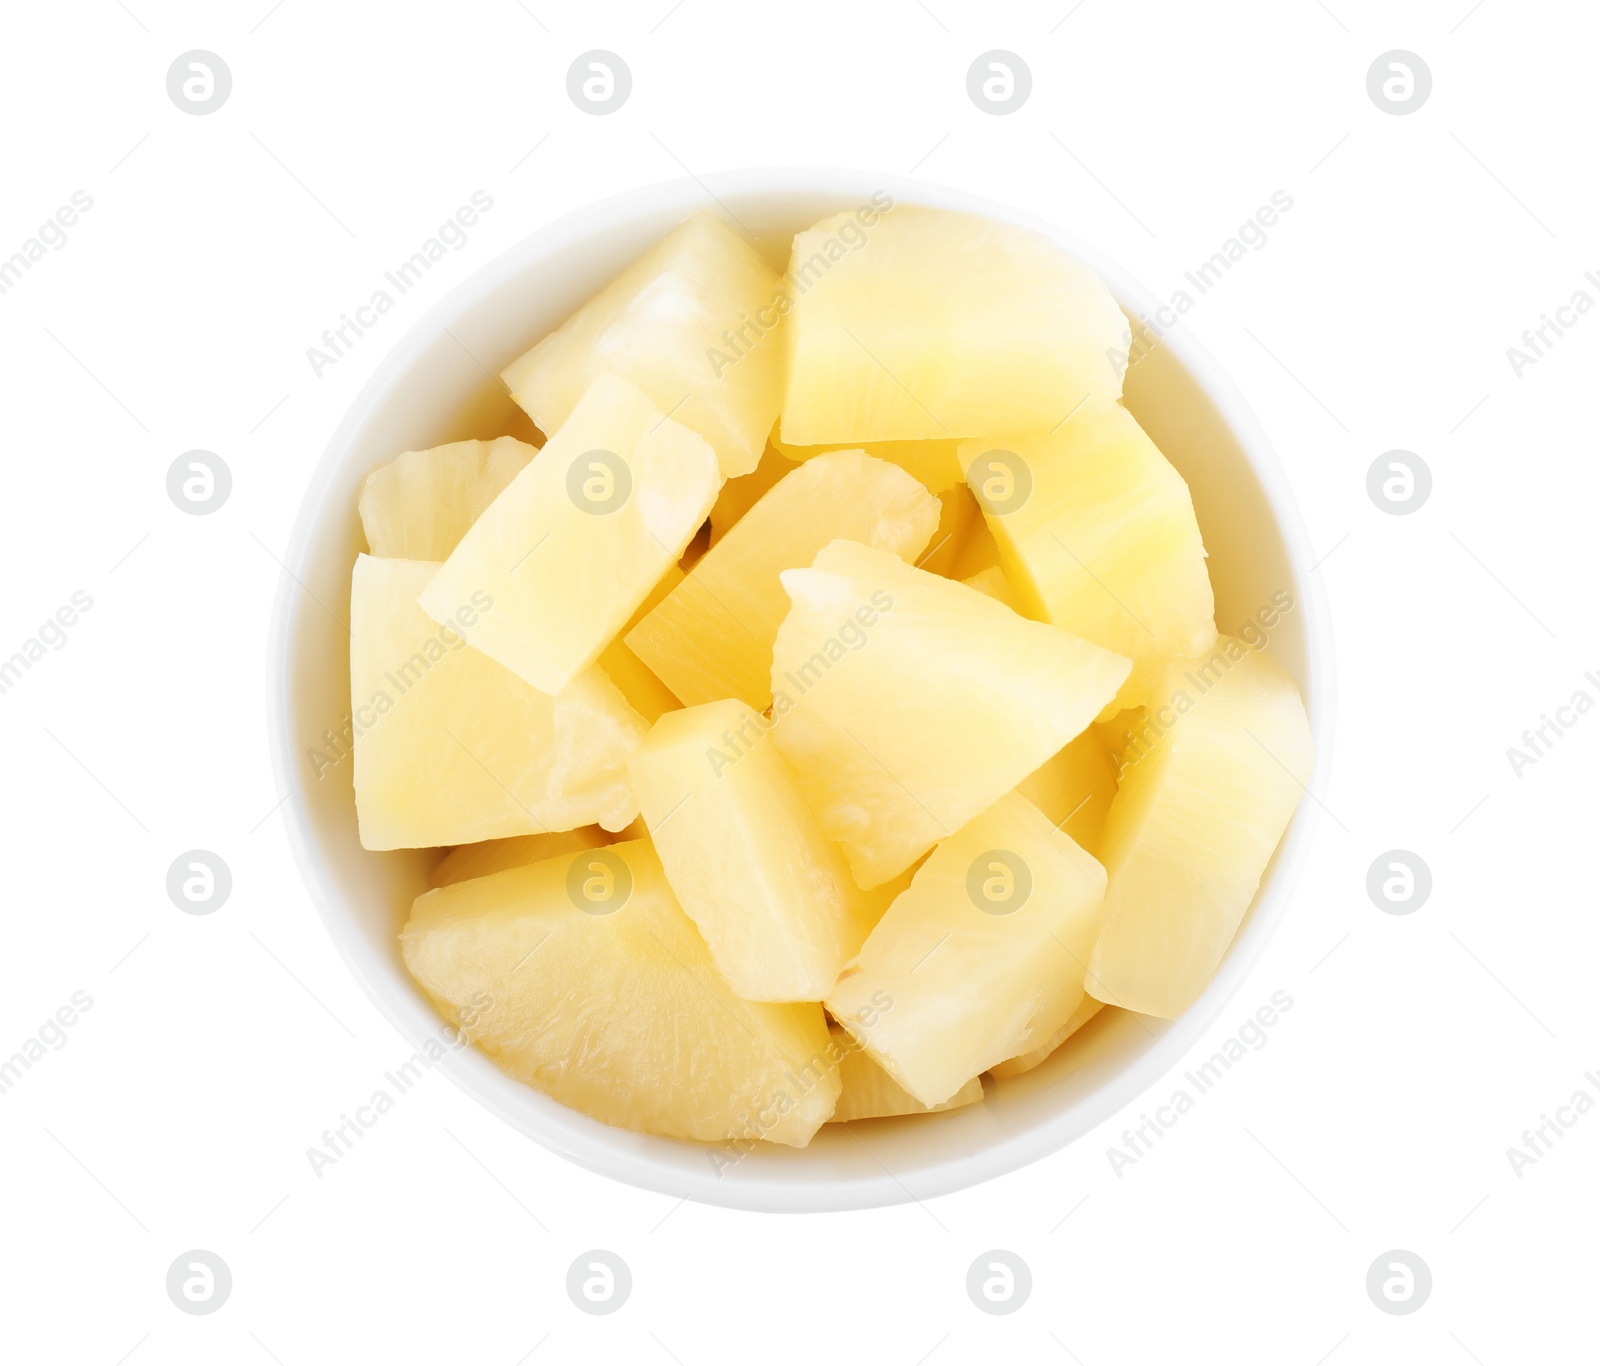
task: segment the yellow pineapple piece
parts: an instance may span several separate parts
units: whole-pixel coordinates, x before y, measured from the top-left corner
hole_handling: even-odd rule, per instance
[[[648,841],[634,841],[550,859],[425,893],[416,900],[400,940],[406,966],[442,1013],[508,1074],[609,1125],[671,1137],[714,1142],[738,1136],[803,1147],[834,1109],[840,1089],[825,1020],[818,1004],[771,1005],[741,1001],[718,975],[703,941],[677,903]]]
[[[1200,534],[1187,484],[1123,407],[1107,402],[1087,405],[1051,434],[985,437],[963,444],[960,457],[1000,551],[1000,564],[1031,615],[1131,658],[1135,664],[1114,705],[1117,710],[1143,703],[1153,675],[1170,657],[1202,653],[1216,638],[1213,597]]]
[[[684,580],[685,572],[674,563],[636,610],[623,629],[600,654],[598,664],[623,693],[633,708],[651,725],[667,711],[679,709],[682,704],[671,691],[626,644],[623,636]]]
[[[1098,858],[1103,829],[1117,786],[1117,770],[1095,726],[1091,726],[1021,782],[1016,790],[1040,809],[1052,823],[1066,832],[1081,847]]]
[[[1085,993],[1078,1007],[1056,1033],[1040,1048],[1017,1056],[988,1069],[989,1075],[1001,1079],[1021,1075],[1037,1067],[1047,1060],[1074,1034],[1105,1008],[1103,1003]]]
[[[441,626],[419,609],[416,598],[439,570],[438,564],[361,555],[352,573],[351,678],[355,739],[354,781],[361,842],[368,850],[466,844],[516,835],[546,833],[598,822],[617,830],[637,815],[624,767],[645,733],[645,724],[598,669],[584,672],[556,697],[545,695],[464,642],[476,608],[469,603],[453,625]]]
[[[1102,855],[1109,877],[1104,925],[1090,964],[1089,990],[1100,1000],[1151,1015],[1174,1018],[1193,1003],[1213,977],[1305,787],[1314,759],[1308,720],[1296,686],[1269,657],[1224,636],[1207,657],[1174,660],[1156,680],[1149,712],[1161,734],[1146,754],[1126,766],[1102,836]]]
[[[513,397],[546,433],[563,426],[592,382],[603,373],[618,375],[634,383],[655,405],[710,442],[728,478],[755,470],[780,407],[782,384],[778,275],[736,232],[707,210],[682,223],[577,310],[563,325],[509,366],[501,375]]]
[[[784,443],[801,446],[843,442],[959,439],[993,431],[1051,430],[1085,396],[1110,400],[1120,395],[1124,364],[1115,361],[1128,323],[1099,277],[1045,238],[1027,229],[957,212],[903,206],[891,209],[865,230],[865,244],[844,252],[831,250],[853,215],[834,215],[795,237],[787,283],[797,295],[784,329],[787,375],[780,434]]]
[[[801,462],[842,449],[863,449],[868,454],[899,466],[933,493],[939,494],[963,481],[965,475],[957,459],[959,440],[915,441],[849,442],[811,446],[788,445],[774,435],[771,445],[781,456],[792,462]]]
[[[359,509],[369,552],[375,556],[438,562],[447,559],[467,530],[513,478],[533,459],[538,448],[504,435],[491,441],[468,440],[402,454],[368,474],[362,486]]]
[[[956,833],[1084,729],[1125,678],[1129,661],[1047,625],[1025,620],[994,600],[960,583],[913,568],[891,553],[847,541],[835,541],[818,553],[810,568],[785,571],[781,577],[792,606],[777,635],[773,653],[774,739],[796,772],[800,790],[828,836],[843,845],[858,885],[873,887],[901,872],[938,841]]]
[[[703,438],[673,421],[628,381],[602,373],[532,463],[519,474],[472,527],[420,597],[422,607],[439,622],[452,621],[464,604],[487,598],[465,633],[469,643],[546,693],[556,694],[595,660],[681,554],[709,512],[721,482],[715,456]]]
[[[889,903],[879,893],[859,891],[839,850],[826,839],[794,786],[793,776],[767,734],[772,723],[735,699],[670,712],[654,726],[629,765],[633,788],[674,892],[705,938],[721,975],[743,999],[762,1001],[820,1001]]]
[[[598,826],[590,825],[566,831],[511,837],[457,846],[446,855],[430,874],[429,885],[434,888],[446,886],[562,855],[604,846],[612,842],[612,837]]]
[[[1050,1040],[1077,1008],[1083,995],[1085,966],[1099,930],[1106,882],[1105,870],[1025,799],[1010,792],[936,847],[905,891],[894,901],[825,1001],[828,1011],[894,1080],[924,1106],[944,1103],[979,1073]]]
[[[714,546],[762,497],[784,477],[798,467],[797,463],[786,457],[769,443],[755,471],[725,481],[710,514],[710,545]]]
[[[897,467],[853,450],[812,459],[789,474],[756,504],[668,596],[625,637],[628,645],[688,706],[734,696],[759,711],[771,704],[772,642],[790,604],[779,579],[780,572],[810,564],[819,549],[836,538],[859,540],[906,559],[914,558],[928,542],[936,524],[938,504],[928,492]]]
[[[982,1101],[984,1092],[981,1077],[974,1076],[947,1101],[934,1106],[925,1106],[908,1093],[860,1048],[845,1031],[833,1025],[829,1033],[844,1054],[839,1065],[841,1095],[829,1122],[846,1123],[862,1120],[946,1111]]]

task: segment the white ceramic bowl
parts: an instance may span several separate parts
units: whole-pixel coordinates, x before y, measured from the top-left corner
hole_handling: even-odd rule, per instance
[[[1098,271],[1130,315],[1149,314],[1157,301],[1113,263],[1042,221],[964,193],[865,172],[760,169],[652,186],[597,204],[540,230],[467,280],[407,332],[356,400],[318,467],[295,528],[274,619],[269,684],[274,764],[289,797],[291,839],[307,883],[337,945],[366,991],[413,1045],[439,1030],[441,1021],[403,968],[396,937],[413,897],[424,889],[429,853],[368,853],[358,842],[348,759],[318,774],[308,755],[349,708],[347,615],[351,568],[361,544],[356,497],[364,473],[401,451],[502,432],[514,410],[496,374],[663,234],[709,201],[748,227],[780,270],[794,232],[885,190],[898,201],[972,212],[1023,224],[1049,236]],[[1023,1166],[1071,1142],[1136,1098],[1174,1065],[1233,996],[1289,908],[1316,804],[1304,801],[1214,982],[1185,1016],[1166,1023],[1117,1013],[1092,1021],[1074,1046],[1027,1075],[989,1087],[984,1103],[934,1117],[853,1125],[854,1136],[825,1127],[807,1149],[759,1151],[721,1169],[699,1145],[626,1132],[593,1120],[503,1075],[475,1049],[453,1052],[443,1066],[467,1092],[528,1136],[589,1169],[663,1194],[758,1210],[835,1210],[885,1205],[951,1192]],[[1208,553],[1220,628],[1232,631],[1285,588],[1297,603],[1272,634],[1271,652],[1303,690],[1320,756],[1329,753],[1332,707],[1330,634],[1301,521],[1275,456],[1238,393],[1181,330],[1132,367],[1126,403],[1189,482]]]

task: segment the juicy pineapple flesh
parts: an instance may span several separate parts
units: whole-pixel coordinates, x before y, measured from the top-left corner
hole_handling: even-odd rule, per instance
[[[773,662],[775,741],[796,772],[802,793],[829,836],[843,844],[857,882],[870,888],[890,879],[1006,793],[1081,732],[1114,694],[1130,667],[1127,660],[1047,625],[1026,620],[986,595],[855,542],[835,541],[819,552],[812,566],[781,575],[792,606],[778,633]]]
[[[1205,564],[1205,553],[1187,486],[1125,408],[1110,402],[1086,406],[1049,435],[987,437],[963,443],[959,455],[998,548],[1000,563],[1027,613],[1131,658],[1134,666],[1115,702],[1116,710],[1143,704],[1152,674],[1173,657],[1201,653],[1215,640],[1212,590]]]
[[[673,420],[630,383],[605,373],[597,378],[547,444],[474,524],[421,595],[422,608],[439,621],[449,621],[466,606],[477,606],[473,622],[462,629],[469,643],[543,691],[555,694],[595,661],[678,558],[705,519],[722,484],[715,454],[702,438]]]
[[[528,834],[540,834],[596,823],[619,830],[638,813],[627,779],[626,763],[643,738],[646,725],[599,669],[588,670],[552,698],[467,645],[462,630],[440,625],[417,606],[417,597],[438,572],[436,563],[360,556],[354,568],[351,607],[351,678],[355,734],[354,781],[361,842],[368,850],[453,845]]]
[[[1097,277],[1035,232],[957,213],[869,205],[798,234],[784,275],[721,218],[699,213],[655,245],[504,371],[531,446],[510,435],[405,452],[367,476],[358,507],[369,550],[353,567],[350,623],[355,795],[360,839],[367,848],[441,850],[402,934],[403,961],[443,1015],[508,1074],[611,1126],[747,1150],[756,1142],[803,1147],[824,1123],[904,1119],[983,1103],[985,1074],[1000,1085],[1101,1034],[1077,1035],[1107,1004],[1162,1017],[1183,1012],[1207,986],[1246,912],[1312,768],[1309,728],[1297,689],[1264,652],[1217,634],[1205,547],[1186,483],[1120,402],[1125,318]]]
[[[705,943],[677,902],[648,840],[561,856],[428,892],[417,899],[400,939],[407,967],[445,1016],[510,1075],[606,1123],[643,1132],[714,1142],[754,1138],[801,1147],[834,1110],[840,1087],[822,1008],[815,1003],[761,1004],[741,1000],[717,972]]]
[[[942,441],[998,431],[1050,431],[1085,397],[1113,400],[1121,393],[1124,315],[1098,276],[1033,231],[976,217],[914,207],[896,207],[863,226],[857,214],[837,214],[796,237],[788,280],[797,296],[784,328],[787,371],[780,435],[785,444],[801,446],[850,441]],[[840,239],[857,244],[854,250],[837,250]]]
[[[1102,833],[1102,855],[1109,877],[1103,930],[1090,964],[1090,991],[1103,1001],[1147,1014],[1171,1018],[1187,1008],[1210,981],[1252,898],[1309,778],[1313,755],[1305,708],[1291,679],[1266,655],[1224,636],[1211,653],[1201,658],[1175,660],[1156,680],[1148,711],[1158,731],[1146,750],[1130,751]]]
[[[703,934],[724,977],[745,999],[776,1001],[821,1000],[883,912],[887,900],[857,887],[841,852],[826,837],[802,799],[792,775],[768,734],[771,723],[741,702],[731,699],[670,713],[657,722],[629,765],[634,789],[677,898]]]
[[[828,1009],[895,1081],[925,1106],[945,1102],[980,1072],[1050,1040],[1078,1007],[1083,995],[1085,967],[1099,930],[1106,878],[1103,867],[1058,830],[1026,799],[1012,792],[940,843],[885,914],[825,1001]]]

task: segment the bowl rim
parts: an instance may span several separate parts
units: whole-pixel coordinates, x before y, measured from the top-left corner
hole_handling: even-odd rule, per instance
[[[1286,917],[1314,835],[1332,754],[1336,700],[1331,617],[1300,512],[1274,448],[1239,389],[1192,334],[1180,324],[1161,335],[1161,344],[1212,404],[1260,487],[1282,541],[1304,623],[1305,670],[1315,761],[1313,772],[1241,931],[1235,936],[1208,990],[1143,1053],[1075,1105],[1025,1131],[918,1167],[913,1191],[901,1176],[761,1175],[747,1169],[696,1176],[648,1154],[652,1145],[677,1142],[600,1126],[616,1143],[584,1141],[510,1103],[508,1091],[484,1075],[510,1081],[474,1050],[453,1051],[436,1069],[514,1128],[583,1168],[649,1191],[718,1206],[763,1212],[836,1211],[883,1207],[948,1194],[1017,1170],[1069,1145],[1142,1096],[1182,1060],[1230,1004]],[[533,263],[577,242],[596,223],[615,223],[674,203],[727,210],[722,200],[808,194],[852,198],[886,190],[896,201],[977,214],[1038,231],[1097,272],[1127,312],[1149,318],[1160,300],[1116,261],[1046,219],[955,186],[862,170],[800,166],[739,169],[645,184],[593,201],[535,228],[451,288],[408,327],[378,362],[332,433],[301,496],[271,613],[267,662],[267,728],[273,771],[290,813],[288,837],[297,869],[328,934],[365,994],[403,1038],[411,1040],[414,1000],[364,945],[321,864],[302,787],[289,687],[298,614],[308,610],[300,577],[318,523],[349,449],[415,363],[454,321]]]

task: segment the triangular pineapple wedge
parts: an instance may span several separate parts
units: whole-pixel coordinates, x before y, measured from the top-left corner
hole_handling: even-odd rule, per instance
[[[779,578],[781,571],[809,565],[820,548],[841,537],[876,546],[910,561],[925,548],[939,520],[939,501],[900,468],[857,451],[842,451],[810,460],[781,479],[706,554],[675,589],[626,636],[628,646],[689,706],[734,696],[759,711],[771,705],[771,644],[790,605]]]
[[[1112,402],[1088,404],[1050,434],[986,436],[960,446],[960,460],[999,549],[1000,564],[1028,614],[1131,658],[1135,665],[1114,703],[1116,710],[1142,705],[1153,675],[1173,656],[1199,654],[1216,640],[1213,597],[1202,541],[1188,487],[1127,410]]]
[[[862,225],[854,213],[835,214],[795,237],[787,281],[796,298],[785,326],[787,377],[779,437],[788,445],[958,439],[993,431],[1051,430],[1084,398],[1115,399],[1121,392],[1124,363],[1116,360],[1128,323],[1112,295],[1096,274],[1035,231],[971,215],[902,205]]]
[[[823,1012],[817,1004],[767,1005],[742,1002],[716,973],[703,940],[679,907],[647,839],[554,858],[426,893],[417,899],[400,940],[406,966],[444,1015],[508,1074],[605,1123],[641,1132],[704,1141],[761,1139],[801,1147],[833,1111],[840,1088]]]
[[[606,371],[629,379],[662,409],[710,441],[728,478],[754,470],[779,410],[782,383],[778,275],[738,233],[709,211],[700,211],[663,239],[578,309],[557,329],[507,368],[502,376],[514,399],[546,433],[564,424],[591,382]]]
[[[544,692],[556,694],[596,659],[677,559],[705,520],[722,481],[715,456],[705,440],[668,417],[637,388],[614,375],[597,376],[562,427],[474,524],[420,597],[422,607],[439,622],[452,622],[465,604],[481,603],[472,623],[461,628],[471,644]]]
[[[840,540],[820,551],[810,568],[786,571],[781,577],[792,606],[777,634],[773,658],[774,740],[797,774],[800,789],[829,837],[843,844],[857,883],[871,888],[893,877],[1003,796],[1082,731],[1116,691],[1128,671],[1128,660],[1042,623],[1027,620],[967,585],[913,568],[888,552]]]
[[[404,453],[370,472],[363,483],[359,509],[368,549],[375,556],[442,562],[450,555],[471,525],[538,452],[537,448],[507,435],[490,441],[470,440]]]
[[[604,674],[591,668],[554,698],[536,689],[466,643],[461,632],[477,609],[469,604],[455,626],[441,626],[419,608],[416,597],[440,569],[434,563],[360,556],[353,570],[351,607],[351,682],[355,738],[354,781],[361,842],[368,850],[456,845],[598,823],[620,830],[637,812],[624,769],[646,726]]]
[[[1105,923],[1091,961],[1090,992],[1110,1004],[1169,1019],[1183,1012],[1208,985],[1245,912],[1310,776],[1314,755],[1305,709],[1294,683],[1267,655],[1223,636],[1209,656],[1174,661],[1155,682],[1142,731],[1155,731],[1150,748],[1130,752],[1102,835],[1102,856],[1109,875]]]
[[[708,943],[721,974],[744,999],[767,1001],[821,1000],[889,903],[881,893],[858,890],[843,855],[824,835],[795,787],[792,773],[767,734],[771,723],[737,700],[729,699],[666,714],[656,723],[629,765],[633,788],[674,891]]]
[[[1100,864],[1059,831],[1028,801],[1012,792],[939,844],[886,913],[825,1001],[828,1011],[906,1091],[925,1106],[946,1102],[976,1075],[1051,1038],[1077,1008],[1083,995],[1085,965],[1100,925],[1106,875]]]

